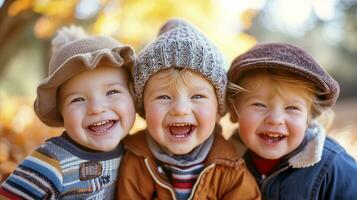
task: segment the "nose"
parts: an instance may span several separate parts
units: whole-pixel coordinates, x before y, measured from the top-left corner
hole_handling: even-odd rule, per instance
[[[87,111],[88,115],[95,115],[105,112],[106,108],[105,102],[102,101],[98,99],[94,100],[91,100],[88,105]]]
[[[284,112],[283,112],[278,109],[272,109],[274,110],[270,110],[267,114],[265,118],[265,123],[272,125],[280,125],[284,123]]]
[[[173,105],[170,110],[170,114],[173,115],[185,115],[189,114],[190,110],[190,106],[189,102],[183,99],[179,99],[175,100]]]

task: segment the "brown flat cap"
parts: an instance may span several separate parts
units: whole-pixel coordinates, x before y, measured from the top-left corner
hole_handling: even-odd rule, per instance
[[[231,82],[236,82],[245,71],[256,69],[267,69],[284,70],[313,83],[317,89],[321,91],[323,94],[318,96],[322,102],[321,106],[325,107],[329,107],[334,105],[339,95],[340,88],[338,82],[331,77],[305,50],[290,44],[282,43],[262,43],[256,45],[245,53],[234,59],[228,72],[228,80]]]

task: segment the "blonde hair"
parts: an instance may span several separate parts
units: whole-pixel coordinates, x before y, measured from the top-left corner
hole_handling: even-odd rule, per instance
[[[247,72],[236,81],[236,83],[228,82],[227,89],[227,97],[228,103],[232,103],[233,99],[238,95],[250,92],[260,87],[262,83],[259,79],[252,81],[252,77],[264,75],[268,76],[272,80],[274,89],[280,95],[284,95],[281,87],[282,85],[296,89],[300,89],[305,91],[303,97],[308,104],[308,110],[309,114],[308,121],[309,125],[312,120],[317,120],[326,127],[330,126],[334,117],[332,109],[323,107],[320,105],[324,102],[317,97],[322,94],[314,85],[314,84],[307,80],[292,73],[286,71],[269,69],[262,69],[258,70],[252,70]]]
[[[184,85],[188,85],[190,84],[190,80],[193,76],[197,76],[198,75],[207,80],[212,86],[214,88],[210,81],[209,81],[204,77],[198,73],[194,71],[187,69],[170,68],[164,70],[157,74],[161,74],[156,78],[167,80],[165,85],[171,87],[173,90],[178,91],[179,85],[182,85],[182,82]]]

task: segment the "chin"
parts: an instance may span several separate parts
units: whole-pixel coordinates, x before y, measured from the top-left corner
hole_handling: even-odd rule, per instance
[[[260,155],[262,158],[274,160],[274,159],[278,159],[282,157],[284,156],[279,154],[280,155],[270,154],[269,155],[265,154],[266,155]]]
[[[94,149],[98,151],[106,152],[114,150],[116,146],[110,145],[107,145],[103,146],[98,146],[92,149]]]
[[[191,150],[184,149],[180,150],[174,149],[176,150],[172,151],[170,149],[170,152],[176,155],[182,155],[187,154],[191,152]]]

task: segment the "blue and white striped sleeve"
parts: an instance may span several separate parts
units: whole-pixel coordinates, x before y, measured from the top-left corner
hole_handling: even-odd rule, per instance
[[[28,156],[23,160],[9,177],[4,181],[0,187],[0,199],[4,198],[7,199],[56,199],[60,198],[60,194],[62,190],[63,176],[61,171],[60,162],[57,160],[36,150],[32,154]]]

